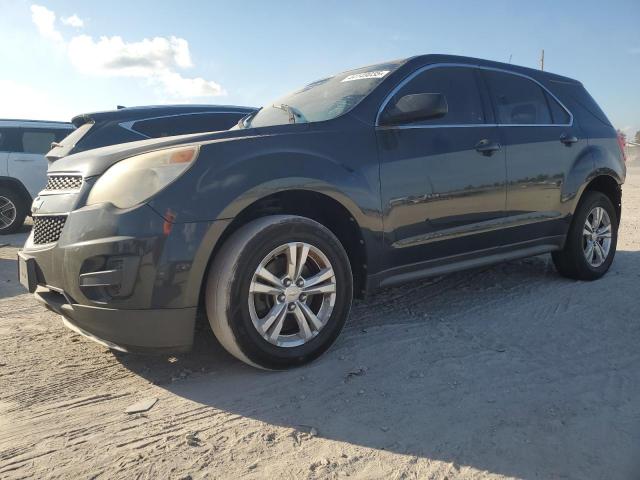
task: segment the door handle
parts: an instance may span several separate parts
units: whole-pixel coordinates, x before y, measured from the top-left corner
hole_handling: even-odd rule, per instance
[[[494,143],[487,139],[483,139],[478,142],[475,147],[475,150],[485,156],[490,156],[497,151],[501,150],[502,146],[498,143]]]
[[[564,133],[560,136],[560,140],[564,145],[569,146],[573,144],[578,142],[578,138],[577,137],[573,135],[569,135],[565,133]]]

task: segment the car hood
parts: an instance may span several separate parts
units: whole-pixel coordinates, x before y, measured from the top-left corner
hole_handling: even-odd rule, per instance
[[[126,158],[143,153],[173,146],[199,144],[243,139],[274,133],[260,132],[256,129],[238,129],[218,132],[191,134],[132,142],[104,147],[96,149],[85,151],[62,158],[49,166],[48,174],[75,172],[73,173],[81,173],[85,178],[103,174],[112,165]]]

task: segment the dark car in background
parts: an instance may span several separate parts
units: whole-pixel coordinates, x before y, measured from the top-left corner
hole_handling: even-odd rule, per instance
[[[47,158],[50,162],[72,154],[100,147],[146,139],[188,134],[226,130],[232,127],[243,117],[253,112],[255,108],[235,106],[215,105],[161,105],[159,106],[121,107],[115,110],[76,115],[72,120],[73,125],[78,128],[71,135],[56,143],[47,154]]]
[[[627,172],[615,129],[579,80],[503,63],[446,55],[426,55],[366,67],[321,79],[270,103],[228,131],[135,142],[77,154],[54,163],[48,173],[52,182],[76,185],[73,190],[43,192],[38,199],[34,229],[19,256],[20,280],[47,307],[63,316],[68,326],[113,348],[129,351],[180,350],[192,346],[197,308],[204,308],[216,337],[231,354],[252,365],[273,370],[297,366],[316,358],[335,341],[349,314],[352,299],[382,287],[549,252],[559,273],[570,278],[593,281],[606,273],[614,258],[621,207],[621,186]]]

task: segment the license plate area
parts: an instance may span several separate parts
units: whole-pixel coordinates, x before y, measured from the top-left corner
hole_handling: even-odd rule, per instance
[[[35,259],[26,256],[19,252],[18,255],[18,274],[20,283],[31,293],[35,292],[37,285],[36,270]]]

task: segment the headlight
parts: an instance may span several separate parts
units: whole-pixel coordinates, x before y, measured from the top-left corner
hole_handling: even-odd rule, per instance
[[[121,161],[113,165],[100,177],[91,190],[88,197],[87,205],[109,202],[120,208],[128,208],[141,203],[148,199],[179,177],[192,163],[198,155],[199,146],[166,149],[142,154]]]

